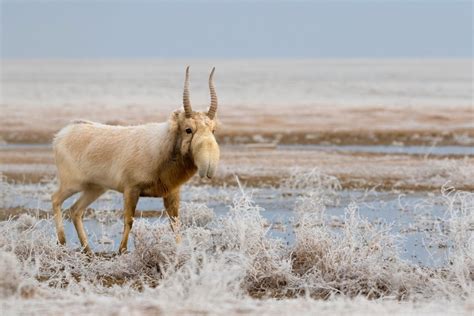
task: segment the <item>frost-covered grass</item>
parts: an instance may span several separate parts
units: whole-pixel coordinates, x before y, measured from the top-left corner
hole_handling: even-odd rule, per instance
[[[447,245],[448,264],[440,267],[424,267],[402,260],[399,253],[400,236],[393,235],[388,225],[372,223],[359,215],[357,202],[346,205],[344,218],[339,229],[330,226],[325,212],[326,206],[338,202],[339,186],[337,179],[314,170],[309,174],[291,177],[281,185],[286,190],[303,189],[294,206],[295,242],[291,245],[269,235],[268,223],[260,214],[261,209],[244,190],[234,197],[225,216],[217,217],[205,204],[185,203],[182,208],[183,217],[182,242],[178,244],[167,222],[138,219],[133,228],[135,248],[129,253],[118,256],[108,254],[91,257],[70,248],[59,246],[44,221],[28,215],[0,223],[0,308],[8,314],[25,313],[56,314],[105,314],[208,313],[313,314],[318,311],[340,314],[368,314],[420,312],[434,314],[473,311],[474,245],[474,194],[444,186],[440,195],[432,198],[445,210],[444,218],[435,223],[435,228],[426,232],[426,242]]]

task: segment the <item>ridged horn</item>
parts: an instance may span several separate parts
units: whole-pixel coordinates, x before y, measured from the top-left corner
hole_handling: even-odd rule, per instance
[[[209,87],[211,99],[211,102],[210,107],[207,114],[209,118],[214,119],[217,110],[218,102],[217,97],[213,80],[214,70],[215,72],[215,67],[213,67],[209,77]]]
[[[189,90],[189,66],[187,66],[183,93],[183,105],[185,113],[185,117],[189,119],[192,115],[192,109],[190,101]]]

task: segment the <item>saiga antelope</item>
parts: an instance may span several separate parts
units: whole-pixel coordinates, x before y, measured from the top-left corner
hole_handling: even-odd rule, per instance
[[[124,203],[124,230],[119,249],[121,253],[127,250],[128,238],[132,227],[136,206],[140,196],[162,197],[172,228],[176,232],[179,228],[179,215],[180,187],[197,172],[202,177],[212,178],[218,165],[220,153],[214,134],[216,127],[217,98],[213,81],[214,67],[209,75],[209,84],[211,103],[208,112],[193,112],[189,96],[189,67],[187,67],[183,95],[183,109],[173,112],[167,122],[130,126],[113,126],[87,121],[74,121],[58,132],[53,142],[56,166],[58,170],[59,188],[52,196],[52,203],[58,239],[61,244],[66,244],[61,207],[64,201],[75,193],[82,192],[80,197],[71,208],[71,217],[83,249],[91,254],[83,224],[83,215],[86,208],[106,191],[110,189],[123,193]]]

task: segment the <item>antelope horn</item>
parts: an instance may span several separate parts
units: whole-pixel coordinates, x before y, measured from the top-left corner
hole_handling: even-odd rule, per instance
[[[192,110],[189,95],[189,66],[187,66],[186,71],[185,81],[184,85],[183,98],[183,105],[185,113],[185,117],[188,118],[190,118],[192,114]]]
[[[215,72],[215,67],[213,67],[209,77],[209,87],[211,99],[211,104],[207,114],[209,118],[214,119],[217,109],[218,104],[217,97],[213,80],[214,70]]]

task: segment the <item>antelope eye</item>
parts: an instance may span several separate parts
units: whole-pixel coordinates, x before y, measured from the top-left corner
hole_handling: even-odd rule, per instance
[[[192,133],[192,129],[190,128],[188,128],[185,130],[187,134],[191,134]]]

